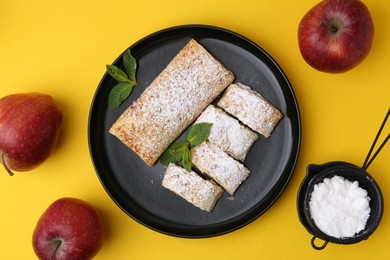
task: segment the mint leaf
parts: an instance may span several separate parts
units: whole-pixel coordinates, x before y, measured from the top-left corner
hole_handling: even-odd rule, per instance
[[[137,64],[136,60],[131,54],[131,52],[129,48],[125,53],[123,57],[123,63],[127,74],[130,80],[136,83],[136,74]]]
[[[111,108],[115,108],[119,107],[122,102],[130,95],[133,89],[134,83],[122,82],[118,84],[111,90],[111,91],[109,95],[108,102],[108,103]]]
[[[182,156],[182,163],[184,168],[189,172],[191,172],[192,168],[192,163],[191,154],[189,149],[187,145],[187,148],[183,151]]]
[[[111,108],[115,108],[119,107],[122,102],[130,95],[132,91],[134,86],[137,85],[136,79],[136,75],[137,63],[135,58],[131,54],[129,48],[125,53],[123,57],[123,63],[125,67],[126,72],[119,68],[113,65],[106,65],[107,73],[115,79],[120,82],[120,83],[115,86],[111,91],[109,95],[108,103]]]
[[[108,65],[107,63],[106,67],[108,75],[109,74],[115,79],[120,82],[129,82],[129,81],[128,77],[124,71],[114,65]]]
[[[210,123],[199,123],[192,126],[187,137],[187,141],[183,141],[173,144],[161,155],[160,160],[161,163],[166,166],[170,163],[177,163],[181,161],[184,168],[189,172],[192,170],[192,161],[190,149],[190,146],[194,146],[200,144],[205,141],[206,141],[209,136],[212,124]]]
[[[190,144],[190,146],[195,146],[200,144],[205,141],[206,141],[210,134],[212,124],[210,123],[197,123],[199,124],[194,124],[191,128],[187,137],[187,140]]]
[[[183,153],[187,153],[186,152],[188,149],[189,143],[185,141],[182,142],[174,143],[161,155],[160,160],[161,163],[166,166],[170,163],[178,163],[183,157]]]

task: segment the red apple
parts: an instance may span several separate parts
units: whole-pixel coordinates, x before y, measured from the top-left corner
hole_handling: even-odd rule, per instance
[[[50,205],[40,218],[35,228],[32,241],[34,250],[39,259],[44,260],[59,260],[83,260],[90,259],[96,255],[102,246],[104,238],[104,230],[102,222],[97,211],[89,204],[82,200],[74,198],[61,198]]]
[[[374,32],[374,24],[370,12],[364,3],[358,0],[324,0],[312,8],[302,19],[299,25],[298,34],[299,47],[304,60],[311,66],[320,71],[334,73],[338,73],[348,71],[360,63],[368,54],[372,44]]]
[[[17,171],[29,171],[36,167],[46,160],[56,145],[60,131],[63,117],[62,113],[56,105],[52,97],[46,94],[32,93],[15,94],[4,97],[0,99],[0,162],[3,163],[9,174],[12,175],[12,170]]]

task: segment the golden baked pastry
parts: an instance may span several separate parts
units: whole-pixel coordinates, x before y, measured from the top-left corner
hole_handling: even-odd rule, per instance
[[[169,146],[200,114],[234,79],[234,74],[230,71],[215,58],[202,46],[192,39],[187,44],[145,90],[142,94],[119,118],[113,125],[109,131],[142,158],[149,166],[153,165],[160,156]]]

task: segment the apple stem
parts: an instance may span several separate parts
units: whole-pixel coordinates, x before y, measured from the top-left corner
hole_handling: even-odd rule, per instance
[[[51,256],[50,255],[50,260],[54,260],[57,252],[62,243],[62,240],[61,239],[57,239],[56,242],[55,248]]]
[[[9,175],[9,176],[13,176],[14,174],[7,166],[5,161],[4,154],[3,152],[2,154],[2,158],[1,159],[3,163],[4,167]]]
[[[338,29],[338,27],[334,25],[331,25],[330,27],[332,32],[335,33],[337,33]]]

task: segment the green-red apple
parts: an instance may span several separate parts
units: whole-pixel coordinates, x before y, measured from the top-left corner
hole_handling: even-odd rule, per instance
[[[364,3],[359,0],[324,0],[312,8],[302,19],[299,25],[298,34],[298,42],[301,53],[305,61],[314,68],[320,71],[332,73],[338,73],[348,71],[360,63],[368,54],[372,44],[374,32],[374,24],[370,12]]]
[[[0,162],[3,163],[9,174],[12,175],[12,171],[28,171],[33,169],[47,159],[56,146],[62,123],[63,117],[62,113],[55,103],[52,97],[46,94],[34,93],[25,93],[21,94],[14,94],[6,96],[0,99]]]
[[[46,210],[40,218],[33,233],[32,242],[34,251],[40,260],[83,260],[92,259],[102,247],[104,239],[104,229],[102,221],[96,209],[91,205],[85,201],[75,198],[61,198],[52,203]]]

